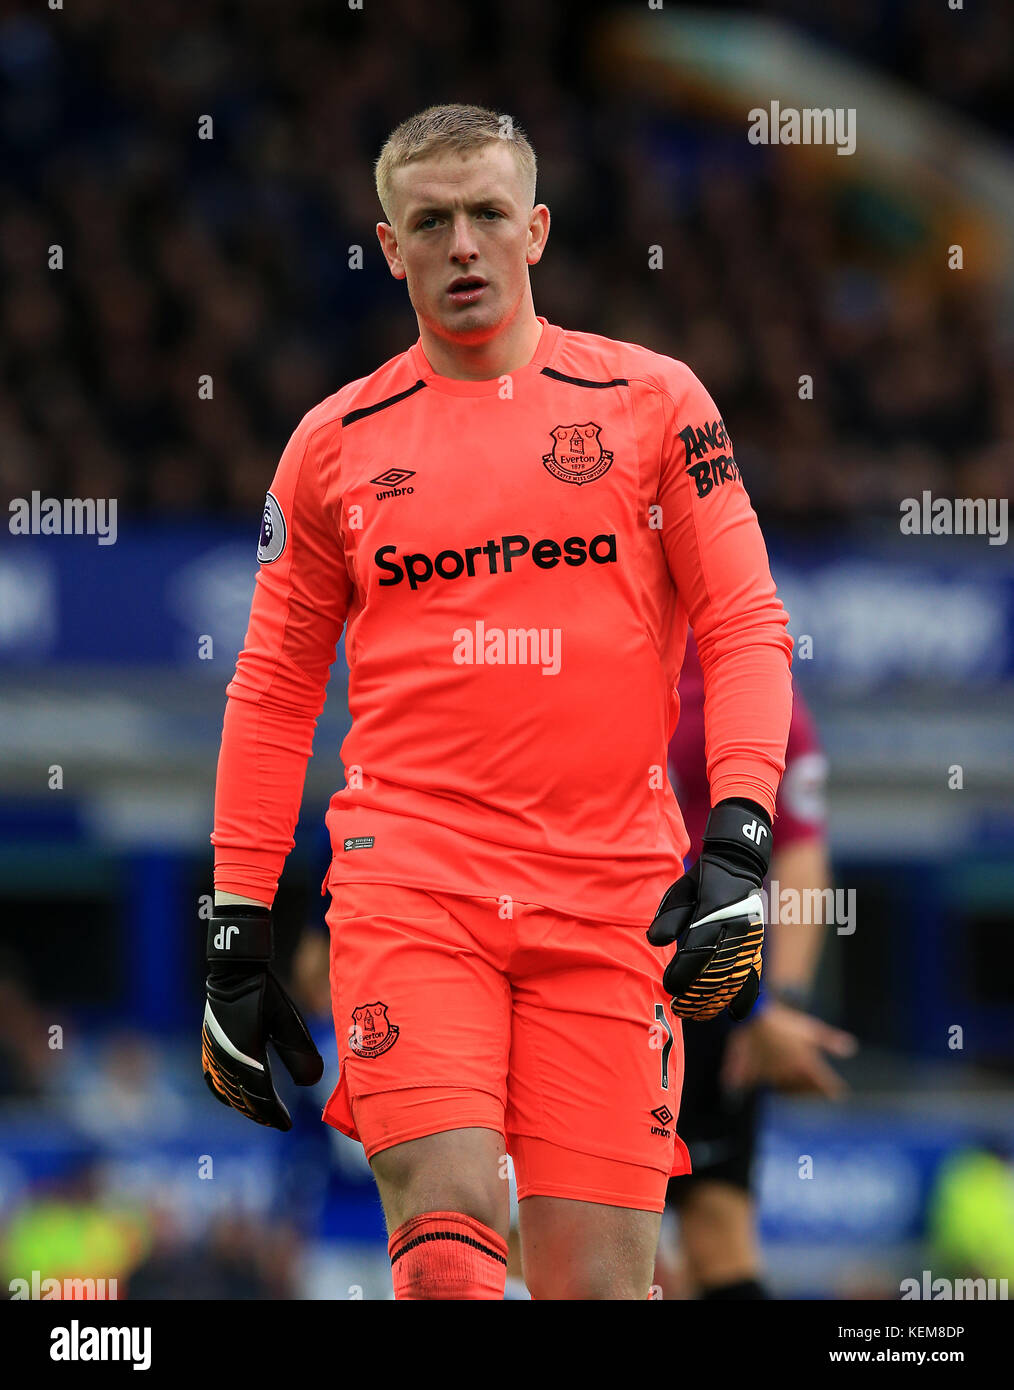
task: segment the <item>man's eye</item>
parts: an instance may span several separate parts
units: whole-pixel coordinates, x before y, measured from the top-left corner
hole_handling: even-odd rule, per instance
[[[422,219],[418,224],[418,229],[425,229],[428,223],[429,224],[435,223],[436,218],[432,216]]]
[[[494,218],[500,218],[501,216],[500,212],[496,210],[492,209],[484,209],[482,215],[484,216],[488,214]]]

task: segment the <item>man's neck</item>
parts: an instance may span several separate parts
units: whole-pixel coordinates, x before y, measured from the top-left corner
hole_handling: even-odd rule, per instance
[[[500,334],[480,344],[459,344],[445,338],[435,336],[424,325],[420,325],[421,344],[425,357],[437,374],[453,379],[478,381],[495,379],[509,374],[527,365],[535,355],[544,328],[532,311],[530,318],[519,318]]]

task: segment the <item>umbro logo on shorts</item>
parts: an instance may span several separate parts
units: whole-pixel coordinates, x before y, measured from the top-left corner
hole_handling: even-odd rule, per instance
[[[651,1111],[651,1115],[658,1121],[658,1125],[654,1125],[650,1128],[652,1134],[667,1138],[671,1137],[671,1132],[668,1127],[674,1118],[672,1113],[667,1106],[663,1105]]]

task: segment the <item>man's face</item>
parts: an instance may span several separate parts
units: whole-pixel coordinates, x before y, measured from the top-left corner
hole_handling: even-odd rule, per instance
[[[545,206],[529,207],[520,171],[509,146],[492,140],[468,156],[446,152],[396,169],[392,181],[392,225],[378,223],[378,235],[393,275],[406,279],[410,299],[419,319],[438,335],[463,343],[484,343],[515,315],[528,289],[528,266],[540,260],[548,232],[549,214]],[[474,288],[454,288],[460,282],[477,282]]]

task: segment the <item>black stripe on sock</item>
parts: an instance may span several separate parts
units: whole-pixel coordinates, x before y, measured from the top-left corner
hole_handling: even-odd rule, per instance
[[[440,1231],[421,1234],[412,1238],[391,1254],[391,1261],[392,1265],[406,1253],[415,1247],[425,1242],[437,1240],[450,1240],[464,1243],[478,1250],[506,1266],[507,1262],[506,1257],[475,1239],[457,1232],[449,1231]]]

